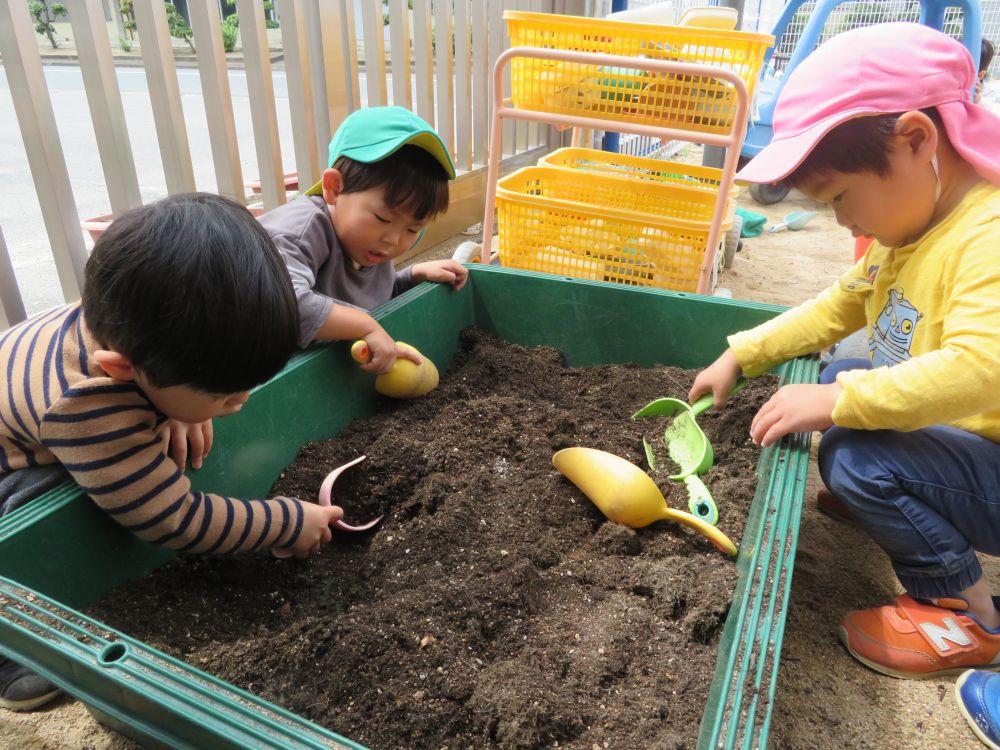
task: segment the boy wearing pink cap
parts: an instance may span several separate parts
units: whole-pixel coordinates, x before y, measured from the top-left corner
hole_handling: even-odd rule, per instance
[[[863,259],[821,295],[761,326],[729,337],[729,348],[694,381],[691,399],[712,391],[721,405],[741,372],[753,377],[792,357],[816,351],[860,329],[867,330],[869,355],[861,369],[827,368],[820,384],[784,386],[758,412],[750,428],[753,441],[766,447],[791,432],[825,430],[819,453],[820,472],[827,486],[889,556],[906,593],[887,606],[847,613],[839,634],[852,655],[877,671],[899,677],[924,678],[980,667],[1000,668],[1000,612],[983,577],[976,551],[1000,555],[1000,262],[1000,119],[970,101],[977,71],[965,47],[941,33],[915,23],[892,23],[847,31],[824,44],[793,72],[775,109],[773,141],[737,175],[745,181],[768,183],[783,180],[832,207],[841,226],[875,239]]]

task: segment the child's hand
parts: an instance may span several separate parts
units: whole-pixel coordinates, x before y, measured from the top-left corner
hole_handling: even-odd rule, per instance
[[[330,526],[336,521],[343,517],[343,510],[338,506],[322,506],[307,502],[302,502],[304,516],[300,535],[292,546],[288,547],[296,558],[305,558],[318,552],[323,545],[329,543],[332,537]]]
[[[450,284],[457,292],[465,285],[468,275],[468,270],[460,263],[452,259],[432,261],[415,264],[411,272],[413,280]]]
[[[750,430],[751,437],[754,443],[763,447],[767,447],[789,433],[822,430],[827,429],[833,425],[832,412],[843,389],[839,384],[834,383],[827,385],[799,384],[782,386],[759,411],[752,422]]]
[[[396,350],[397,358],[401,358],[409,360],[418,365],[422,363],[422,358],[420,354],[411,347],[405,344],[400,345],[397,341],[396,346]]]
[[[724,406],[741,373],[741,368],[732,351],[728,348],[713,364],[703,370],[696,378],[689,393],[689,402],[693,403],[702,396],[708,393],[712,393],[714,397],[714,404],[718,407]]]
[[[379,327],[363,337],[368,347],[370,357],[366,364],[361,365],[363,370],[377,374],[388,372],[392,367],[398,355],[396,342],[390,337],[386,331]]]
[[[214,432],[211,420],[193,424],[184,423],[174,419],[169,419],[161,429],[160,436],[164,455],[171,455],[180,469],[184,470],[190,449],[191,465],[193,469],[200,469],[204,460],[210,452],[214,439]]]

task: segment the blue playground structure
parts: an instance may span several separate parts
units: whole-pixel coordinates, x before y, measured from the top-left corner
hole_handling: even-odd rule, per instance
[[[832,36],[853,28],[894,21],[913,21],[926,25],[960,39],[972,55],[974,63],[978,65],[981,48],[982,20],[980,0],[789,0],[772,32],[777,44],[765,55],[764,66],[741,156],[748,160],[757,154],[771,141],[774,108],[788,75],[814,50]],[[780,202],[790,190],[779,183],[750,186],[750,193],[757,202],[765,205]]]

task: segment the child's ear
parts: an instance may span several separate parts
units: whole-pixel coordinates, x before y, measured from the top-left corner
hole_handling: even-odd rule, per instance
[[[923,112],[915,109],[902,114],[898,119],[895,129],[896,134],[908,148],[913,155],[920,160],[929,161],[936,153],[939,140],[938,129],[934,122]]]
[[[130,360],[120,353],[108,350],[95,350],[92,355],[97,363],[105,372],[109,376],[116,381],[127,382],[135,380],[136,376],[136,372]]]
[[[323,172],[322,179],[323,195],[325,202],[329,205],[335,205],[339,196],[343,192],[344,182],[343,176],[336,168],[328,168]]]

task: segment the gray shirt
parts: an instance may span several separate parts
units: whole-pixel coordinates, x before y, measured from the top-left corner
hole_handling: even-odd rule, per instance
[[[322,196],[301,196],[260,216],[260,222],[275,242],[287,266],[298,302],[300,317],[300,347],[308,346],[328,316],[335,302],[370,310],[415,285],[409,267],[397,273],[392,262],[357,269],[342,247],[334,230],[328,207]]]

